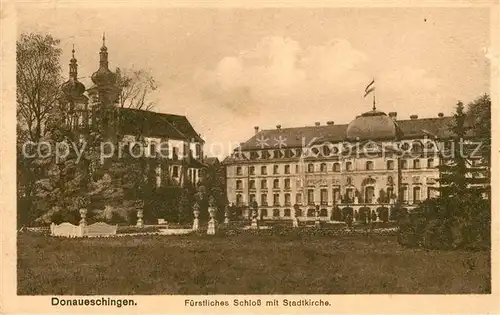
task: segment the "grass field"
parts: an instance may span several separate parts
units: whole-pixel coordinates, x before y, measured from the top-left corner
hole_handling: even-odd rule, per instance
[[[241,235],[232,237],[184,236],[150,236],[92,239],[64,239],[24,233],[18,235],[18,295],[107,294],[294,294],[395,293],[489,293],[491,289],[490,280],[490,252],[442,251],[431,251],[405,248],[398,245],[394,236],[344,236],[335,238],[318,236],[292,237]]]

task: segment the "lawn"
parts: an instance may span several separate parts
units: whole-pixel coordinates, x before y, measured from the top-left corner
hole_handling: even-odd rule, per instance
[[[28,233],[20,233],[18,237],[18,295],[34,295],[147,294],[342,294],[367,293],[490,293],[490,252],[444,251],[433,251],[405,248],[398,245],[394,236],[320,236],[288,237],[249,235],[237,235],[233,237],[185,236],[145,236],[92,239],[72,239],[56,238]]]

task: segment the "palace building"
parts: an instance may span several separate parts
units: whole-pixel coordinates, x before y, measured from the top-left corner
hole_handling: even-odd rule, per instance
[[[256,126],[254,136],[242,143],[224,162],[226,166],[228,200],[238,208],[244,217],[249,216],[249,205],[257,205],[260,219],[291,219],[295,213],[299,220],[314,220],[315,209],[319,207],[320,219],[324,221],[343,221],[348,214],[355,220],[393,220],[392,209],[397,202],[409,211],[425,199],[437,195],[440,155],[443,146],[452,135],[449,127],[454,117],[445,117],[441,112],[435,118],[419,118],[415,114],[406,119],[398,119],[396,112],[385,113],[376,109],[374,104],[373,109],[358,116],[348,124],[337,125],[332,120],[323,125],[318,122],[311,126],[283,128],[278,124],[275,129],[261,130]]]
[[[156,186],[161,187],[173,181],[180,185],[187,180],[193,183],[197,183],[200,176],[200,170],[204,168],[203,159],[203,149],[204,141],[192,126],[185,116],[161,113],[129,108],[123,108],[119,107],[120,90],[117,74],[109,70],[108,51],[103,36],[103,43],[99,53],[99,68],[90,76],[93,84],[88,90],[78,79],[78,64],[73,51],[73,55],[69,65],[69,79],[62,86],[62,96],[58,102],[64,114],[64,123],[76,134],[80,134],[83,138],[88,133],[91,126],[96,126],[105,141],[128,143],[134,142],[139,136],[144,145],[144,156],[152,159],[161,158],[156,165]]]

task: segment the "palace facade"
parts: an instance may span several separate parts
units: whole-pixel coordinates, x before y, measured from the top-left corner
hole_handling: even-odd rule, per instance
[[[343,221],[348,214],[355,220],[379,220],[386,221],[394,218],[393,207],[397,202],[409,211],[424,199],[436,196],[439,176],[440,152],[447,149],[445,145],[452,135],[450,127],[454,117],[445,117],[441,112],[435,118],[419,118],[414,114],[408,119],[398,119],[396,112],[385,113],[374,109],[358,116],[348,124],[337,125],[332,120],[323,125],[317,122],[312,126],[292,128],[283,128],[278,124],[275,129],[261,130],[256,126],[254,136],[241,144],[224,162],[226,166],[228,200],[238,208],[244,217],[249,216],[249,205],[257,205],[260,219],[291,219],[294,214],[301,220],[315,220],[315,211],[319,206],[320,219],[324,221]]]
[[[156,186],[160,187],[172,182],[181,184],[188,180],[192,183],[197,183],[201,174],[200,170],[205,167],[203,163],[203,149],[204,141],[192,126],[185,116],[161,113],[130,108],[122,108],[119,104],[121,92],[117,74],[109,70],[108,51],[103,36],[103,43],[99,53],[99,68],[90,76],[93,84],[88,90],[78,79],[78,64],[73,51],[73,55],[69,65],[69,79],[62,86],[62,96],[58,102],[64,114],[64,122],[70,130],[84,138],[92,126],[96,126],[102,136],[102,141],[111,141],[115,143],[122,143],[125,147],[139,138],[144,145],[143,156],[158,160],[155,167]]]

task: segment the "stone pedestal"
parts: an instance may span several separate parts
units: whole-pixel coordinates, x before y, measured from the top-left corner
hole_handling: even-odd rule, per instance
[[[208,223],[207,234],[208,235],[215,235],[216,233],[216,227],[215,212],[216,212],[215,208],[211,207],[210,206],[208,210],[209,212],[210,218]]]
[[[137,211],[137,217],[138,219],[136,225],[138,227],[142,227],[144,226],[143,219],[143,211],[142,209]]]
[[[298,220],[294,215],[294,218],[292,220],[292,227],[294,228],[298,228]]]
[[[320,215],[319,206],[316,206],[315,211],[315,227],[319,228],[320,226],[320,220],[319,213]]]
[[[192,229],[194,230],[198,230],[199,228],[199,219],[198,219],[200,212],[199,210],[197,210],[193,211],[193,213],[194,217]]]
[[[83,208],[79,210],[81,218],[80,222],[79,220],[79,225],[82,226],[86,226],[87,224],[86,218],[87,210],[88,209]]]

